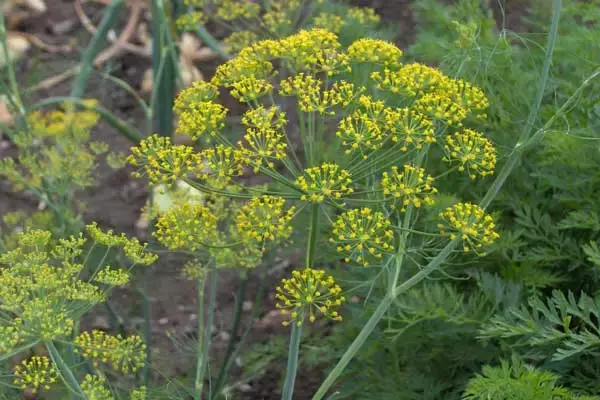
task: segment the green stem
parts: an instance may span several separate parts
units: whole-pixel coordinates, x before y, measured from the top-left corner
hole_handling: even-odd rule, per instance
[[[144,275],[142,285],[143,317],[145,322],[144,327],[144,340],[146,344],[146,358],[143,370],[143,380],[144,386],[148,386],[151,377],[152,355],[152,316],[151,303],[148,294],[148,287],[150,279],[150,269]]]
[[[221,369],[220,369],[214,391],[213,400],[217,396],[221,388],[224,384],[231,366],[238,336],[238,332],[240,325],[243,306],[245,296],[248,285],[249,278],[247,273],[245,273],[241,280],[238,290],[236,301],[234,316],[234,320],[230,335],[229,341],[227,346],[226,353]]]
[[[200,349],[200,353],[198,356],[195,386],[195,400],[198,400],[202,398],[202,394],[205,374],[207,369],[212,335],[211,329],[216,301],[217,283],[218,273],[216,267],[214,267],[210,274],[209,291],[209,302],[206,317],[203,321],[203,332],[199,331],[197,335],[205,335],[201,341],[202,345]],[[204,312],[204,310],[199,310],[199,312]],[[198,293],[203,296],[203,294]]]
[[[294,392],[294,385],[297,372],[302,327],[293,321],[290,336],[290,340],[285,380],[281,400],[291,400]]]
[[[26,112],[22,101],[19,89],[19,85],[17,80],[13,62],[10,58],[7,42],[7,37],[4,13],[0,13],[0,42],[6,65],[11,93],[8,97],[11,102],[18,109],[20,116],[25,116]]]
[[[364,327],[327,377],[313,397],[313,400],[321,400],[334,383],[368,338],[397,296],[409,290],[426,278],[440,266],[447,259],[458,244],[459,239],[449,242],[427,266],[398,286],[394,287],[392,291],[386,295]],[[521,151],[518,151],[530,136],[532,126],[537,116],[547,80],[556,38],[561,7],[561,0],[554,0],[553,17],[546,50],[546,55],[535,104],[526,126],[510,158],[481,202],[483,208],[487,207],[496,195],[520,158]]]
[[[84,395],[79,383],[71,370],[65,362],[60,353],[52,341],[46,341],[45,345],[54,364],[57,366],[64,384],[72,391],[75,393],[78,399],[83,399]]]
[[[116,21],[120,11],[124,4],[124,0],[113,0],[109,7],[107,7],[103,18],[89,45],[83,53],[78,75],[75,80],[71,92],[71,96],[77,98],[81,98],[85,92],[86,86],[92,71],[95,58],[102,48],[105,42],[109,31]]]
[[[203,362],[203,345],[204,317],[204,290],[206,281],[203,279],[199,279],[198,282],[197,294],[198,298],[198,333],[197,356],[197,361],[195,383],[194,399],[196,400],[200,399],[202,395],[203,372],[202,360]]]
[[[315,251],[318,234],[318,228],[320,208],[319,204],[316,203],[311,206],[311,211],[309,232],[307,248],[306,257],[306,268],[310,268],[314,265]]]

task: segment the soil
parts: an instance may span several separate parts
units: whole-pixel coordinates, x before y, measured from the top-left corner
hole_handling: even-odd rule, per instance
[[[165,255],[149,272],[153,327],[154,362],[166,376],[185,376],[195,368],[178,352],[166,332],[183,339],[197,337],[196,284],[180,277],[180,260]],[[29,87],[37,81],[60,73],[75,64],[90,36],[79,23],[72,0],[46,0],[50,7],[44,15],[25,19],[12,28],[34,35],[46,43],[54,45],[66,45],[74,37],[78,39],[77,49],[66,53],[51,53],[34,47],[19,64],[20,78],[23,87]],[[135,226],[148,195],[143,182],[131,178],[129,169],[114,170],[103,164],[96,171],[96,185],[80,195],[80,199],[88,206],[84,216],[85,221],[96,221],[101,226],[144,238],[147,233]],[[96,75],[89,83],[86,96],[98,99],[103,106],[135,126],[142,126],[145,122],[144,116],[132,97],[119,87],[108,83]],[[216,350],[213,358],[217,360],[227,346],[224,333],[232,324],[232,316],[239,279],[235,272],[220,274],[213,338]],[[373,7],[382,17],[384,23],[397,24],[400,32],[398,42],[402,45],[410,44],[414,30],[414,20],[407,0],[355,0],[353,4]],[[278,364],[270,367],[263,375],[240,386],[234,398],[275,400],[281,396],[279,390],[283,365]],[[136,89],[140,87],[144,71],[150,67],[150,60],[130,53],[110,61],[103,70],[127,82]],[[139,329],[142,318],[140,296],[134,288],[117,291],[111,302],[124,320],[128,331]],[[272,313],[266,312],[255,324],[249,339],[251,343],[268,343],[274,336],[287,335],[289,330],[281,327],[280,322]],[[285,256],[264,278],[258,271],[251,273],[246,300],[250,302],[256,297],[259,282],[266,279],[266,287],[271,286],[295,265],[294,257]],[[34,210],[40,204],[30,196],[11,192],[9,185],[0,180],[0,215],[13,210]],[[309,399],[323,379],[323,370],[300,368],[295,399]],[[93,131],[93,138],[108,143],[112,151],[127,152],[131,143],[102,121]],[[67,96],[70,90],[70,80],[46,90],[38,91],[27,99],[28,103],[55,96]],[[100,309],[87,320],[88,327],[108,328],[108,316]],[[86,12],[97,25],[101,17],[102,5],[88,1],[85,5]],[[207,77],[215,67],[213,63],[198,66]],[[14,149],[0,147],[0,157],[12,154]],[[251,319],[250,311],[245,311],[241,325],[247,325]],[[273,310],[273,300],[267,297],[265,310]],[[59,33],[55,30],[60,23],[65,29]]]

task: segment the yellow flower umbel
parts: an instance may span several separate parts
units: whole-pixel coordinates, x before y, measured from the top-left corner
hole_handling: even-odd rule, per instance
[[[366,7],[350,7],[348,10],[348,19],[353,23],[357,23],[360,25],[373,24],[377,24],[381,21],[380,16],[376,14],[374,9]]]
[[[381,65],[387,68],[398,68],[401,64],[400,59],[404,53],[397,46],[389,42],[376,39],[366,38],[355,41],[348,48],[348,54],[351,61],[358,63],[372,63]]]
[[[215,240],[217,232],[217,217],[211,213],[210,209],[200,204],[194,203],[182,203],[171,208],[159,216],[156,225],[156,229],[153,234],[161,244],[172,250],[183,249],[194,251]]]
[[[391,136],[393,143],[402,143],[401,151],[407,152],[410,146],[421,150],[425,144],[436,142],[434,126],[432,121],[423,114],[408,108],[393,109],[385,109],[385,129]]]
[[[128,272],[124,270],[120,269],[113,269],[108,265],[96,274],[94,281],[100,283],[105,284],[111,286],[124,286],[129,282],[130,276]]]
[[[177,129],[177,133],[185,134],[195,139],[208,135],[211,138],[216,137],[225,126],[224,121],[227,115],[228,110],[223,106],[213,101],[202,101],[204,102],[190,103],[185,108],[181,109],[176,107],[175,110],[179,117],[179,121]]]
[[[271,196],[260,196],[253,199],[243,206],[235,218],[236,224],[236,228],[240,237],[247,241],[255,241],[263,244],[267,241],[277,242],[285,240],[289,238],[292,232],[292,228],[290,224],[295,212],[295,207],[290,207],[287,211],[284,207],[286,202],[283,198]]]
[[[344,196],[353,193],[351,174],[347,171],[340,168],[337,164],[325,163],[319,166],[305,169],[305,176],[301,176],[297,178],[295,184],[305,193],[301,196],[301,200],[320,203],[326,200],[335,200],[340,199]]]
[[[99,376],[87,374],[81,384],[81,388],[87,400],[113,400],[114,398],[110,390],[106,386],[106,382],[105,378]]]
[[[223,42],[228,51],[229,52],[234,54],[238,53],[243,49],[258,41],[259,37],[256,33],[248,30],[241,30],[243,31],[234,32],[226,38],[225,38]]]
[[[249,19],[257,17],[260,12],[260,4],[250,1],[228,0],[223,0],[219,2],[219,7],[216,14],[217,17],[224,21],[231,21],[242,18],[245,19]]]
[[[367,159],[369,153],[378,149],[382,146],[387,134],[384,122],[384,114],[385,104],[381,101],[374,101],[368,96],[362,95],[359,100],[361,107],[340,121],[336,135],[342,139],[342,145],[347,148],[345,152],[349,154],[353,152],[358,152],[362,155],[363,159]]]
[[[124,338],[120,336],[112,336],[100,330],[93,330],[90,336],[90,332],[84,332],[74,339],[74,344],[79,347],[75,350],[80,353],[84,358],[90,361],[97,367],[102,363],[110,363],[115,371],[119,371],[124,374],[134,373],[145,364],[146,356],[146,346],[139,336],[131,336]]]
[[[299,109],[304,112],[317,112],[321,114],[332,115],[336,114],[331,109],[333,106],[340,105],[347,107],[356,95],[355,89],[353,84],[343,81],[337,82],[332,85],[330,89],[323,89],[324,83],[312,75],[301,73],[289,78],[281,82],[280,95],[285,96],[296,95]]]
[[[307,317],[311,323],[317,319],[317,315],[336,321],[341,321],[342,318],[338,311],[341,306],[345,301],[341,287],[336,284],[332,276],[326,275],[325,271],[307,268],[305,270],[293,270],[291,279],[282,279],[281,285],[276,288],[276,307],[281,310],[281,313],[290,317],[290,321],[284,321],[282,325],[287,326],[291,322],[301,326]]]
[[[239,101],[245,103],[255,104],[259,98],[260,98],[272,92],[273,87],[271,83],[264,79],[259,79],[253,76],[249,76],[239,80],[232,84],[230,94]]]
[[[220,144],[212,148],[206,148],[198,155],[204,166],[197,174],[201,178],[206,180],[211,179],[214,183],[227,184],[233,177],[242,175],[244,163],[244,155],[242,151],[231,147]]]
[[[58,379],[58,375],[55,366],[47,356],[34,356],[29,359],[23,361],[14,367],[14,375],[15,377],[13,383],[18,387],[23,390],[29,389],[34,394],[38,393],[40,389],[50,390],[57,381]]]
[[[343,18],[337,15],[333,15],[327,12],[321,12],[315,17],[313,21],[314,27],[319,28],[326,29],[334,33],[338,34],[342,29],[346,23]]]
[[[183,145],[172,145],[169,138],[153,135],[141,141],[136,147],[131,148],[131,154],[128,158],[128,163],[141,169],[132,175],[139,177],[147,175],[151,184],[167,184],[172,185],[178,180],[186,177],[198,169],[199,160],[192,147]]]
[[[470,203],[459,203],[449,207],[439,214],[439,217],[445,222],[438,224],[438,228],[443,236],[449,236],[451,240],[459,238],[464,242],[463,249],[466,252],[472,250],[476,251],[485,246],[489,246],[499,238],[499,234],[495,230],[495,224],[493,218],[485,213],[483,209],[477,205]],[[484,253],[479,255],[486,255]]]
[[[381,183],[384,195],[390,196],[400,204],[401,211],[405,211],[407,206],[412,205],[417,208],[423,205],[430,205],[434,203],[434,196],[438,191],[433,185],[433,178],[423,169],[409,164],[405,164],[401,173],[396,166],[392,167],[391,173],[384,172]]]
[[[458,168],[461,172],[466,171],[471,179],[475,179],[478,176],[485,177],[494,173],[496,162],[496,149],[490,141],[478,132],[466,128],[463,132],[460,132],[446,138],[446,143],[444,146],[445,155],[444,160],[450,163],[459,164]]]
[[[337,244],[337,251],[345,256],[345,261],[349,262],[352,260],[366,267],[370,265],[372,261],[380,260],[385,252],[389,252],[393,247],[393,231],[390,229],[391,223],[381,212],[374,211],[368,208],[360,208],[347,211],[340,215],[333,224],[333,236],[330,240],[330,242]]]

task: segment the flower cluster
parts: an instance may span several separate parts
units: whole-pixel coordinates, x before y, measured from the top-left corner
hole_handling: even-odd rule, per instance
[[[213,139],[223,129],[225,125],[224,121],[227,115],[228,110],[223,106],[213,101],[208,100],[200,102],[188,102],[183,106],[176,104],[174,109],[179,118],[177,133],[185,134],[191,136],[194,140],[207,135]]]
[[[430,205],[434,203],[433,196],[437,193],[437,189],[433,185],[433,178],[427,174],[424,169],[409,164],[405,164],[401,173],[396,166],[393,166],[390,173],[384,171],[381,182],[381,186],[385,195],[390,196],[400,204],[401,211],[405,211],[407,206],[411,205],[419,209],[423,204]]]
[[[342,139],[342,145],[347,148],[345,153],[360,152],[364,160],[367,159],[370,152],[377,150],[382,147],[388,132],[385,128],[384,117],[385,105],[383,101],[375,101],[369,97],[362,95],[359,100],[361,107],[340,121],[336,135]]]
[[[129,282],[130,276],[128,272],[124,270],[120,269],[113,269],[109,266],[107,266],[98,272],[95,277],[93,281],[111,286],[124,286]]]
[[[345,298],[342,294],[342,290],[340,286],[336,284],[332,276],[326,275],[325,271],[315,269],[308,268],[301,270],[294,270],[290,279],[282,279],[281,285],[276,288],[276,307],[281,310],[282,314],[290,317],[290,321],[284,321],[282,325],[286,326],[292,322],[301,327],[307,317],[310,322],[314,322],[319,314],[326,318],[336,321],[341,321],[342,318],[338,311],[341,305],[345,302]]]
[[[356,90],[353,84],[343,81],[334,83],[330,89],[323,89],[323,82],[311,75],[300,73],[281,82],[280,94],[284,96],[296,95],[299,107],[304,112],[317,112],[321,114],[335,115],[331,108],[339,104],[343,107],[347,107],[356,95]]]
[[[496,150],[489,140],[479,133],[469,129],[462,131],[446,138],[446,142],[444,148],[446,155],[443,159],[450,163],[455,163],[459,165],[459,171],[466,171],[471,179],[475,179],[478,175],[484,177],[493,174],[496,163]]]
[[[325,163],[319,166],[306,169],[305,176],[301,176],[297,178],[295,183],[304,193],[300,199],[316,203],[320,203],[326,200],[335,200],[340,199],[344,196],[353,193],[351,174],[347,171],[340,168],[337,164]]]
[[[425,144],[436,142],[434,126],[432,120],[414,109],[404,108],[392,109],[385,109],[385,127],[391,136],[394,143],[402,143],[401,151],[406,152],[411,148],[422,149]]]
[[[153,234],[161,244],[172,250],[183,249],[194,251],[205,245],[214,242],[217,228],[217,217],[205,206],[201,204],[186,202],[175,206],[159,216]]]
[[[87,374],[84,379],[80,386],[82,390],[85,395],[87,400],[113,400],[113,396],[111,392],[106,386],[106,382],[105,378],[95,375]]]
[[[90,333],[84,332],[75,338],[74,342],[77,347],[77,351],[86,359],[94,363],[97,368],[100,363],[110,363],[115,371],[119,371],[124,374],[135,373],[138,369],[144,365],[146,357],[145,348],[147,347],[139,336],[131,336],[124,338],[120,336],[112,336],[100,330],[94,330]]]
[[[443,223],[438,224],[438,228],[443,236],[449,236],[452,241],[459,238],[464,242],[463,249],[466,253],[472,249],[476,251],[485,246],[489,246],[499,238],[499,234],[495,230],[495,224],[493,218],[485,213],[483,209],[477,205],[470,203],[458,203],[444,210],[438,215],[443,221]]]
[[[348,47],[348,54],[351,60],[357,63],[373,63],[382,65],[388,68],[398,68],[401,64],[400,59],[404,53],[398,47],[391,43],[386,41],[368,38],[367,38],[356,41]]]
[[[261,196],[252,199],[242,207],[235,219],[237,228],[239,235],[247,241],[256,241],[260,243],[267,241],[279,241],[288,239],[293,231],[290,223],[294,215],[295,209],[293,206],[285,211],[285,199],[271,196]]]
[[[23,390],[29,389],[34,395],[41,389],[50,390],[57,381],[58,379],[58,374],[54,365],[48,357],[44,356],[34,356],[29,359],[23,361],[19,364],[15,366],[13,371],[14,379],[13,384]]]
[[[199,159],[190,146],[180,145],[172,145],[170,138],[153,135],[144,139],[136,146],[131,148],[131,154],[128,158],[128,162],[132,165],[141,169],[141,171],[134,172],[133,176],[142,177],[145,173],[152,184],[160,184],[164,183],[172,185],[178,180],[186,177],[198,169]]]
[[[362,208],[360,209],[353,209],[345,212],[338,217],[333,224],[333,236],[329,241],[337,245],[337,251],[345,255],[345,261],[349,262],[352,260],[366,267],[370,265],[372,261],[381,259],[384,253],[389,252],[393,247],[394,232],[390,229],[391,223],[381,212],[374,211],[369,208]]]

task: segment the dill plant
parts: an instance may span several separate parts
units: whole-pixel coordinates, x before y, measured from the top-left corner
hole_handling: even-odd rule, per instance
[[[334,33],[354,36],[351,32],[361,31],[368,32],[380,23],[380,18],[372,8],[346,6],[343,1],[339,3],[320,0],[272,0],[252,2],[241,0],[183,0],[188,12],[179,17],[176,22],[179,30],[195,32],[210,46],[226,59],[237,54],[246,47],[260,40],[282,38],[295,33],[301,28],[324,28]],[[211,22],[217,27],[226,32],[221,47],[214,38],[203,26]]]
[[[473,182],[487,179],[495,171],[496,151],[489,138],[467,127],[486,118],[488,101],[483,91],[463,80],[450,78],[431,66],[401,63],[402,51],[388,41],[361,38],[344,50],[335,34],[323,29],[311,29],[281,39],[259,41],[240,51],[239,55],[219,67],[210,82],[199,82],[181,93],[174,107],[180,118],[178,131],[206,144],[199,152],[186,145],[172,145],[168,139],[151,136],[132,149],[129,162],[138,169],[135,176],[146,176],[152,185],[176,186],[181,181],[205,194],[207,199],[190,205],[184,201],[158,216],[156,238],[170,249],[203,254],[209,268],[243,265],[239,258],[253,261],[245,267],[258,267],[269,248],[287,243],[295,229],[294,220],[305,217],[309,223],[305,244],[306,262],[276,289],[277,304],[291,328],[288,360],[282,398],[292,398],[303,327],[319,320],[343,321],[343,306],[350,288],[336,282],[334,274],[324,269],[341,257],[350,268],[363,267],[373,284],[380,283],[387,293],[361,335],[368,335],[395,299],[453,254],[481,255],[498,237],[494,220],[478,205],[460,201],[437,210],[437,182],[450,174],[464,174]],[[228,110],[219,102],[218,89],[224,88],[247,109],[242,118],[244,133],[239,141],[231,141],[224,132]],[[268,179],[268,186],[255,187],[240,179],[245,170]],[[201,398],[206,362],[197,364],[196,398]],[[446,167],[440,178],[430,175],[428,167],[433,161],[442,161]],[[293,132],[299,133],[300,149],[294,149]],[[198,359],[206,358],[207,347],[199,348]],[[214,209],[225,200],[230,207]],[[352,344],[352,353],[361,345]],[[225,253],[227,264],[219,260]]]
[[[20,390],[27,390],[34,394],[47,393],[58,393],[68,397],[113,399],[114,391],[108,388],[108,379],[113,380],[116,373],[130,380],[145,363],[146,346],[139,336],[112,335],[100,330],[81,331],[80,325],[83,317],[99,304],[105,302],[113,288],[128,285],[135,265],[146,266],[154,263],[157,257],[149,252],[138,240],[99,229],[95,223],[86,227],[87,235],[79,234],[57,239],[50,231],[32,229],[17,234],[13,246],[5,249],[0,255],[0,360],[6,362],[17,356],[26,358],[14,366],[4,385]],[[105,249],[103,257],[95,263],[91,254],[97,248]],[[106,263],[108,254],[115,251],[119,257],[113,259],[113,265],[123,264],[117,268]],[[132,400],[144,388],[130,390]]]

